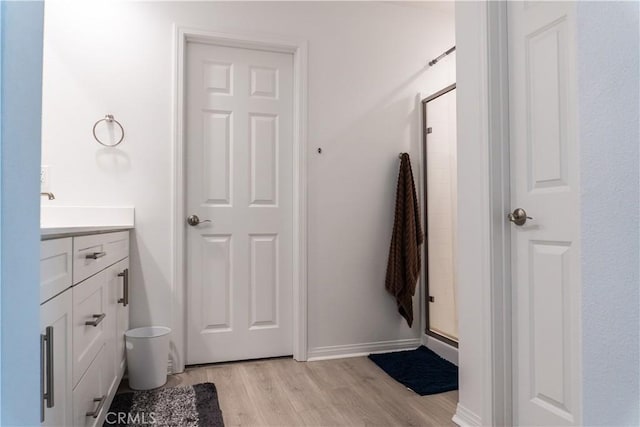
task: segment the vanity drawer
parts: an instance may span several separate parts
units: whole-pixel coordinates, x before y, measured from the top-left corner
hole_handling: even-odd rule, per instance
[[[72,238],[67,238],[41,241],[40,266],[40,304],[59,294],[72,285]]]
[[[103,366],[105,362],[105,350],[103,346],[100,350],[79,382],[73,391],[73,426],[95,426],[100,419],[105,419],[101,416],[109,409],[109,405],[106,382],[104,374]]]
[[[129,231],[93,235],[74,237],[73,244],[73,283],[76,284],[120,260],[128,256],[129,250]]]
[[[82,283],[72,288],[73,304],[73,385],[77,384],[97,354],[104,345],[109,333],[108,326],[111,320],[107,318],[110,314],[108,306],[107,277],[107,270],[91,277]]]

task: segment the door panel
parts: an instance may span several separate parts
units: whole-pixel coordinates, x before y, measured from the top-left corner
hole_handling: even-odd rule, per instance
[[[580,425],[581,397],[579,345],[580,325],[579,171],[578,166],[579,151],[575,130],[576,121],[575,73],[575,3],[531,2],[508,4],[511,179],[512,208],[521,207],[533,218],[521,226],[512,225],[512,239],[514,379],[514,424],[519,425]]]
[[[210,331],[221,330],[231,330],[231,282],[232,278],[231,273],[232,260],[231,255],[231,236],[219,236],[202,236],[201,245],[201,251],[203,260],[201,281],[202,287],[201,298],[197,308],[201,313],[202,329]]]
[[[278,298],[275,297],[279,294],[278,289],[279,282],[277,261],[278,251],[278,242],[276,233],[271,235],[250,235],[250,267],[251,271],[250,280],[251,319],[250,324],[251,329],[270,327],[278,327]]]
[[[232,167],[230,163],[231,159],[231,127],[232,123],[230,111],[203,111],[204,133],[203,137],[208,143],[203,146],[203,181],[202,189],[205,193],[201,196],[205,204],[212,206],[231,206],[231,177]]]
[[[212,221],[187,227],[187,282],[188,306],[187,363],[191,364],[287,355],[292,354],[292,268],[293,200],[292,166],[293,56],[289,54],[218,46],[191,42],[187,44],[186,120],[187,212]]]
[[[278,174],[277,156],[278,150],[278,116],[252,113],[250,116],[250,138],[251,150],[250,154],[251,168],[250,166],[251,179],[250,183],[251,191],[250,206],[262,205],[265,206],[277,206]]]

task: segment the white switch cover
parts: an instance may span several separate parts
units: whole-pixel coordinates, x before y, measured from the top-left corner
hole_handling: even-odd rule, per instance
[[[41,192],[50,192],[51,190],[51,176],[50,167],[48,166],[41,166],[41,175],[40,179],[41,187]]]

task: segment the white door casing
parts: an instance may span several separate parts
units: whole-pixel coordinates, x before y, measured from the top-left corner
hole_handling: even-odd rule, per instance
[[[293,319],[292,306],[294,212],[293,179],[293,54],[192,42],[188,42],[186,47],[185,78],[186,208],[187,212],[212,221],[187,229],[186,261],[187,295],[187,364],[204,363],[286,355],[293,353]]]
[[[513,425],[560,426],[581,424],[580,318],[579,155],[576,131],[575,2],[511,2],[507,4],[508,34],[511,177],[511,208],[524,208],[533,219],[520,226],[512,225],[513,357]]]

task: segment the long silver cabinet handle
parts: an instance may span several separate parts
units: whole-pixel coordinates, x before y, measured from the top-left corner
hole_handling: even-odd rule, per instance
[[[45,334],[40,334],[40,346],[41,372],[40,376],[41,384],[41,422],[44,422],[45,418],[45,400],[47,408],[51,408],[55,405],[54,396],[54,371],[53,367],[54,363],[53,357],[53,327],[48,325],[45,329]]]
[[[99,314],[93,314],[94,320],[85,322],[85,325],[90,326],[97,327],[102,321],[106,316],[106,313],[103,313]]]
[[[40,393],[41,397],[40,408],[40,417],[41,423],[45,421],[45,380],[46,376],[45,372],[46,366],[45,358],[46,346],[46,334],[40,334]]]
[[[49,326],[46,328],[47,354],[46,360],[47,362],[47,377],[46,381],[47,387],[46,391],[47,407],[51,408],[55,405],[54,396],[54,339],[53,334],[54,330],[53,326]]]
[[[93,399],[93,402],[99,402],[97,406],[93,411],[87,412],[86,413],[86,417],[90,416],[94,418],[97,418],[103,407],[105,403],[107,397],[108,396],[104,395],[102,397]]]
[[[125,308],[129,303],[129,269],[127,268],[122,272],[118,274],[118,277],[123,277],[123,298],[118,299],[118,303],[122,303]]]
[[[106,256],[107,253],[103,251],[104,252],[95,252],[88,254],[85,255],[85,259],[91,259],[95,260],[102,257]]]

